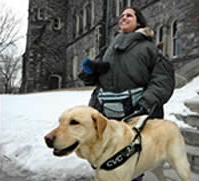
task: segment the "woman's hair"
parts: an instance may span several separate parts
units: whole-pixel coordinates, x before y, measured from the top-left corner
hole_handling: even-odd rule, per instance
[[[128,9],[133,9],[135,12],[135,16],[136,14],[137,22],[141,25],[137,28],[143,28],[147,26],[147,22],[146,19],[139,8],[135,7],[127,7],[123,10]]]

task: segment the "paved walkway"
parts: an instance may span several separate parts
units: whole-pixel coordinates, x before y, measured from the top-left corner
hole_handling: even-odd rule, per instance
[[[168,179],[166,180],[171,181],[182,181],[174,171],[173,169],[166,169],[165,168],[164,173]],[[146,172],[144,177],[143,181],[157,181],[157,180],[153,173],[149,172]],[[194,173],[192,173],[191,176],[191,181],[199,181],[199,175]]]
[[[0,176],[0,181],[30,181],[30,178],[18,176],[13,177],[8,175],[1,170],[0,173],[1,173]],[[174,173],[174,171],[170,169],[166,169],[165,168],[164,173],[167,177],[168,178],[167,181],[181,181],[183,180],[180,180],[176,173]],[[153,173],[149,172],[146,172],[144,178],[143,176],[143,181],[157,181],[157,180]],[[199,175],[194,173],[192,173],[191,177],[191,181],[199,181]],[[83,180],[78,179],[76,180],[74,178],[71,180],[75,181],[84,181],[88,179],[84,178]],[[53,180],[47,179],[49,181],[54,181],[54,178]],[[34,180],[37,181],[41,181],[39,180]],[[31,181],[33,181],[32,179]],[[90,178],[89,179],[90,181]]]

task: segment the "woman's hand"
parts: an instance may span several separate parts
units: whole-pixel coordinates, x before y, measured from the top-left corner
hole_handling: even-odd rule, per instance
[[[87,58],[83,61],[82,65],[83,69],[83,71],[88,74],[93,74],[95,73],[99,75],[106,73],[109,69],[110,68],[110,64],[107,62],[100,62],[94,61],[88,58]]]

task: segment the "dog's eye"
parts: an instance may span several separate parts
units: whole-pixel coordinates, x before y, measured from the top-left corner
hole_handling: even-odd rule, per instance
[[[70,123],[70,125],[76,125],[81,124],[79,122],[75,120],[71,120]]]

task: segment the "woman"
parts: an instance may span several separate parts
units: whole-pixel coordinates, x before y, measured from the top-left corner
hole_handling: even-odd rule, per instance
[[[135,8],[127,8],[123,11],[119,21],[119,26],[121,33],[118,34],[113,42],[106,51],[101,62],[91,61],[90,59],[86,59],[83,63],[83,71],[79,77],[84,81],[85,85],[97,85],[97,86],[92,95],[89,105],[97,109],[102,112],[98,97],[98,93],[101,87],[106,91],[119,92],[135,89],[142,88],[144,89],[143,93],[136,105],[136,111],[141,111],[150,112],[154,105],[157,106],[153,112],[152,117],[163,118],[163,105],[168,101],[172,94],[174,89],[174,76],[169,74],[161,63],[161,56],[159,55],[159,51],[152,41],[153,35],[153,31],[148,27],[145,19],[139,9]]]
[[[126,8],[122,13],[119,22],[120,33],[115,38],[113,42],[106,51],[101,61],[93,61],[89,59],[84,60],[83,65],[83,70],[78,77],[84,81],[85,85],[97,85],[97,87],[92,94],[89,105],[97,109],[109,118],[122,119],[126,116],[134,112],[141,114],[150,113],[151,117],[163,118],[163,105],[168,101],[172,94],[174,89],[174,74],[169,74],[162,63],[158,48],[154,44],[152,41],[153,35],[153,31],[148,27],[145,19],[139,9],[135,8]],[[112,104],[105,102],[112,97],[120,97],[118,96],[126,98],[118,101],[122,103],[124,110],[124,114],[119,114],[123,109],[120,109],[120,104],[116,101],[112,99]],[[130,101],[123,95],[126,95],[125,91],[129,91],[133,102],[132,105],[125,103]],[[136,179],[141,181],[141,176]],[[105,96],[111,96],[107,98],[107,100]]]

